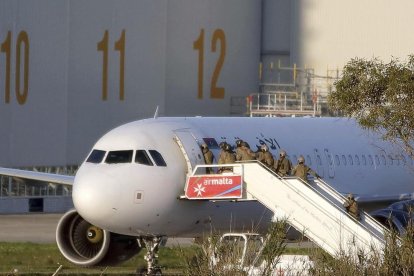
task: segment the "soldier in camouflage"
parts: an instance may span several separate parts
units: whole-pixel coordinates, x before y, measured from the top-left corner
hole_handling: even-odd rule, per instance
[[[347,211],[351,216],[357,220],[360,220],[360,214],[359,210],[358,205],[352,193],[348,194],[347,198],[343,205]]]
[[[206,143],[203,143],[201,146],[201,147],[203,154],[205,162],[206,165],[210,165],[213,164],[214,155],[208,147]],[[207,168],[206,169],[206,173],[209,174],[213,173],[213,168],[209,167]]]
[[[305,160],[303,156],[301,154],[298,159],[298,164],[294,167],[292,171],[292,175],[293,175],[300,178],[304,181],[309,184],[307,175],[310,174],[316,177],[316,178],[320,178],[320,176],[314,171],[306,165],[305,164]]]
[[[241,146],[237,152],[236,155],[236,160],[239,161],[246,161],[255,160],[256,158],[256,154],[252,151],[247,143],[247,142],[242,141]]]
[[[243,140],[239,139],[237,141],[236,139],[235,145],[236,143],[235,151],[236,161],[241,161],[242,155],[242,150],[243,152],[242,146]]]
[[[274,171],[279,175],[283,177],[288,176],[289,176],[292,168],[292,164],[290,160],[286,157],[286,151],[282,150],[281,150],[279,155],[279,159],[274,162]]]
[[[222,152],[221,150],[219,161],[218,159],[218,164],[231,164],[235,163],[236,159],[235,160],[235,155],[232,150],[230,145],[226,143],[223,147]],[[229,172],[233,171],[232,167],[224,167],[226,166],[220,167],[219,172],[219,173],[226,172],[226,171]]]
[[[273,170],[274,160],[273,156],[269,151],[269,149],[267,145],[265,144],[263,145],[262,145],[259,152],[257,153],[256,158],[259,161],[264,164],[269,168]]]

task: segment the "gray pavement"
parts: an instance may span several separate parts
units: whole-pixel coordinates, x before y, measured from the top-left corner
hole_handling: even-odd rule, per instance
[[[45,243],[55,243],[55,232],[59,220],[63,214],[26,214],[18,215],[12,214],[14,215],[0,215],[0,242],[22,242]],[[179,239],[168,239],[166,246],[187,245],[192,244],[193,239],[187,238],[181,238]]]
[[[18,215],[12,214],[14,215],[0,215],[0,242],[22,242],[45,243],[55,243],[55,233],[58,221],[63,214],[24,214]],[[166,246],[174,246],[178,245],[183,246],[193,244],[193,239],[189,238],[170,238],[167,242]],[[312,242],[304,241],[300,243],[294,242],[290,242],[286,245],[289,247],[297,247],[301,248],[306,247],[312,247],[316,246]]]
[[[18,215],[12,214],[14,215],[0,215],[0,242],[23,242],[46,243],[55,243],[55,232],[58,221],[63,214],[26,214]]]

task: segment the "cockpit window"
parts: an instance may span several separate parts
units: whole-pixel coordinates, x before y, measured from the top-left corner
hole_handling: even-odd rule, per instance
[[[146,151],[144,150],[137,150],[136,153],[135,158],[135,162],[141,164],[151,166],[153,166],[153,164]]]
[[[105,162],[109,164],[120,163],[131,163],[132,161],[133,150],[122,150],[120,151],[110,151],[105,161]]]
[[[106,152],[101,150],[94,149],[89,156],[86,161],[87,162],[94,163],[96,164],[101,163],[104,157]]]
[[[154,150],[149,150],[149,152],[151,155],[157,166],[167,166],[167,165],[162,156],[158,151]]]

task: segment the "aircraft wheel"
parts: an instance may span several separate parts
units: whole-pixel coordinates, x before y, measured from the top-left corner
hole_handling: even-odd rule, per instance
[[[139,276],[143,276],[147,275],[147,269],[145,268],[140,268],[142,269],[137,269],[137,274],[135,275]]]
[[[137,270],[137,274],[135,275],[140,276],[152,275],[157,276],[162,276],[162,272],[161,269],[155,269],[151,274],[147,274],[147,270],[146,268],[142,268],[142,269]]]
[[[162,276],[162,273],[161,269],[155,269],[152,275],[158,276]]]

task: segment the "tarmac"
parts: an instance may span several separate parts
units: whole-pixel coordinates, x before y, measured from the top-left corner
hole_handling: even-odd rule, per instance
[[[46,214],[40,213],[38,214],[20,214],[0,215],[0,242],[21,242],[44,243],[55,243],[56,229],[59,220],[64,214]],[[167,246],[181,245],[179,246],[190,245],[193,243],[193,239],[189,238],[169,238],[166,245]],[[306,248],[315,247],[314,243],[307,241],[299,243],[295,242],[288,242],[287,247]]]
[[[20,214],[0,215],[0,242],[21,242],[44,243],[56,243],[56,229],[59,219],[64,215],[60,213],[58,214]],[[193,239],[189,238],[180,238],[178,239],[168,239],[166,246],[180,245],[180,246],[193,244]]]
[[[20,215],[11,214],[9,215],[0,215],[0,242],[22,242],[45,243],[55,243],[55,233],[58,222],[60,218],[63,214],[18,214]]]

